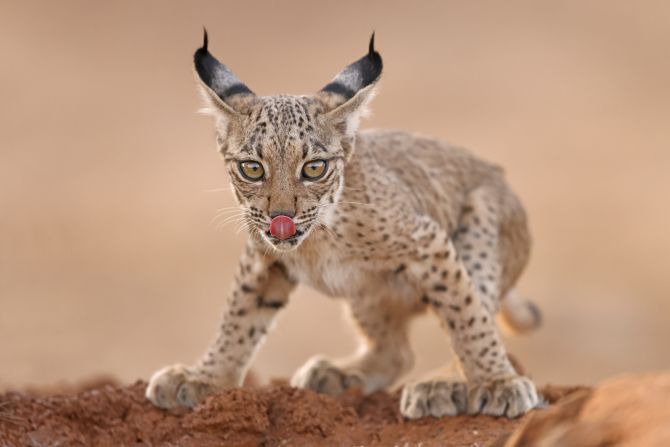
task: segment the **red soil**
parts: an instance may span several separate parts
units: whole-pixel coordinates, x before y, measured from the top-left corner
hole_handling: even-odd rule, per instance
[[[439,419],[429,418],[408,422],[398,413],[398,394],[380,393],[365,397],[353,392],[337,397],[329,397],[281,385],[230,390],[211,397],[193,410],[164,411],[153,407],[143,396],[146,383],[138,382],[129,386],[99,383],[53,395],[30,392],[11,392],[0,395],[0,445],[19,446],[191,446],[206,447],[210,446],[353,445],[439,445],[444,446],[487,445],[512,432],[524,419],[512,420],[501,418],[465,416]],[[544,388],[547,400],[552,401],[574,390],[569,388]]]

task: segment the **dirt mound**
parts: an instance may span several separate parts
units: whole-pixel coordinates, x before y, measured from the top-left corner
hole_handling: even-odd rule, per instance
[[[185,447],[274,445],[418,445],[439,445],[443,446],[486,445],[511,432],[520,425],[521,421],[486,417],[461,417],[405,421],[398,412],[398,395],[381,392],[365,397],[353,392],[334,398],[282,385],[231,390],[211,397],[194,410],[163,411],[153,407],[143,396],[146,383],[138,382],[126,387],[113,384],[87,385],[85,390],[43,396],[35,392],[11,392],[0,395],[0,446],[155,446],[164,445]],[[554,400],[570,392],[571,388],[547,388],[548,399]]]

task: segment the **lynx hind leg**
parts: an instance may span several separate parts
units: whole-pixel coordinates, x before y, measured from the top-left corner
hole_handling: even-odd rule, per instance
[[[412,309],[394,307],[390,302],[370,297],[363,299],[354,299],[349,302],[350,315],[360,334],[360,345],[357,353],[348,358],[331,361],[319,356],[312,358],[296,372],[291,381],[292,385],[297,387],[311,389],[317,392],[334,395],[340,394],[350,388],[360,388],[366,395],[389,387],[413,366],[414,358],[407,338],[407,321]]]
[[[496,242],[498,238],[497,227],[492,224],[486,229],[490,234],[482,244],[466,248],[464,253],[460,253],[451,238],[434,222],[423,220],[416,235],[419,248],[419,257],[412,269],[421,288],[424,292],[423,301],[433,309],[449,332],[452,345],[463,369],[467,382],[467,413],[515,417],[537,406],[538,400],[534,385],[527,378],[519,376],[511,364],[493,317],[500,291],[501,268],[497,262],[499,258]],[[425,387],[420,384],[408,385],[403,391],[403,405],[401,409],[405,416],[413,418],[429,415],[437,416],[465,411],[461,400],[463,387],[456,381],[430,381]],[[479,248],[477,260],[472,257],[475,247]],[[459,244],[470,244],[469,238],[463,238]],[[495,216],[479,215],[479,219],[491,218]],[[470,252],[467,262],[462,258]]]
[[[471,279],[475,285],[482,303],[490,314],[494,314],[499,304],[503,260],[500,255],[499,244],[499,205],[495,204],[487,189],[480,189],[472,192],[462,210],[462,214],[456,230],[452,235],[452,239],[457,252]]]
[[[456,230],[452,235],[453,242],[470,276],[478,289],[486,307],[492,313],[499,311],[502,320],[512,333],[524,333],[540,327],[541,321],[541,312],[534,303],[520,298],[513,287],[528,261],[531,241],[524,210],[517,197],[503,184],[479,188],[471,193],[464,207]]]

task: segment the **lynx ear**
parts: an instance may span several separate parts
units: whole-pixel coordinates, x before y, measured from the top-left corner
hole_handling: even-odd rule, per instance
[[[336,76],[333,80],[317,93],[316,97],[323,105],[326,110],[326,116],[336,123],[344,126],[344,132],[350,135],[356,132],[360,118],[368,114],[367,105],[374,95],[374,88],[381,75],[383,66],[381,55],[374,49],[374,32],[370,38],[368,54],[349,65]]]
[[[194,53],[194,64],[204,98],[210,108],[227,114],[244,114],[256,98],[255,94],[229,69],[208,52],[208,34],[204,29],[203,45]]]

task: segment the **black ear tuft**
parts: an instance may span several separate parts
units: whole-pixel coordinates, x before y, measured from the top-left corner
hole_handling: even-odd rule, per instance
[[[358,60],[348,66],[341,72],[328,84],[320,91],[340,95],[347,100],[353,97],[357,92],[378,80],[382,73],[383,65],[381,55],[375,50],[374,45],[375,34],[373,31],[369,44],[369,50],[367,54]]]
[[[194,55],[194,62],[196,71],[202,82],[208,87],[224,102],[229,103],[233,96],[239,94],[254,94],[251,90],[235,76],[235,74],[208,52],[208,35],[206,29],[204,29],[203,44],[201,48],[197,49]]]
[[[203,37],[203,43],[202,48],[204,51],[208,51],[208,35],[207,31],[205,27],[203,27],[204,34]],[[373,34],[373,40],[374,38],[374,32]]]

